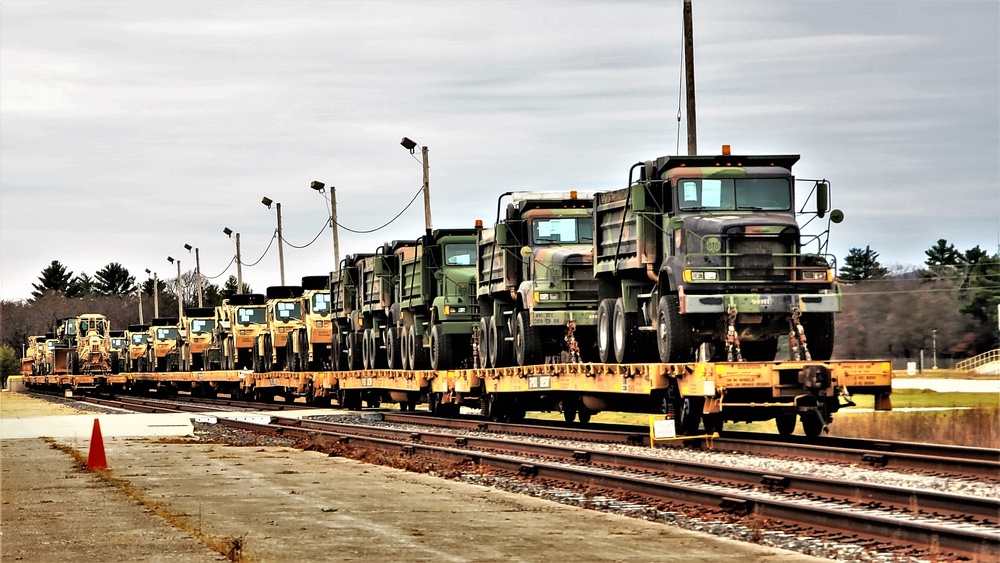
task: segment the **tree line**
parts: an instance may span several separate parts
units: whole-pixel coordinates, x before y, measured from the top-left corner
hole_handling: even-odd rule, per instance
[[[839,272],[838,280],[842,285],[844,310],[837,316],[835,358],[898,358],[917,359],[922,349],[928,361],[935,348],[939,357],[965,358],[1000,347],[1000,329],[998,325],[998,306],[1000,302],[1000,253],[990,254],[977,246],[962,252],[944,239],[940,239],[925,252],[926,259],[923,268],[885,266],[879,262],[879,253],[869,247],[850,249]]]

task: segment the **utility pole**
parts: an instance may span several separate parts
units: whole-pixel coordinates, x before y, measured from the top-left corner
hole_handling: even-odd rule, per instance
[[[694,47],[693,40],[693,27],[692,0],[684,0],[683,7],[685,76],[686,94],[688,155],[697,155],[696,107],[695,98]]]
[[[339,227],[337,221],[337,208],[335,188],[334,186],[330,186],[331,208],[331,225],[333,233],[334,255],[335,260],[334,267],[334,272],[339,270],[340,257],[339,248]]]
[[[137,289],[137,293],[139,310],[139,324],[144,324],[143,315],[142,297],[142,292],[141,287]]]
[[[196,276],[198,291],[198,307],[201,308],[203,307],[203,293],[202,280],[200,272],[200,261],[199,248],[195,248],[196,264]]]
[[[240,237],[240,233],[236,233],[236,251],[237,271],[237,275],[238,289],[237,294],[243,295],[242,269],[241,254]]]
[[[432,229],[431,213],[429,187],[429,171],[428,150],[428,146],[421,146],[423,174],[423,191],[425,214],[425,228],[428,234],[430,234]]]
[[[282,230],[281,215],[281,204],[276,202],[277,224],[278,248],[279,255],[280,277],[281,285],[285,286],[285,275],[283,255]]]

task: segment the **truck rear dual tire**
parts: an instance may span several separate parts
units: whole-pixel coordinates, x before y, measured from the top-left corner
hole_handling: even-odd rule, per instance
[[[831,359],[834,346],[835,334],[834,313],[806,313],[801,316],[801,323],[805,332],[807,346],[813,360],[824,361]]]
[[[516,317],[516,321],[514,338],[515,358],[518,365],[522,366],[539,364],[541,360],[542,350],[540,328],[531,326],[530,315],[529,311],[519,311]]]
[[[388,369],[401,369],[403,366],[401,351],[401,329],[391,325],[384,331],[385,337],[386,363]]]
[[[512,345],[508,339],[510,335],[507,323],[503,321],[502,316],[499,322],[496,317],[492,316],[489,319],[489,367],[506,367],[511,365],[513,360]]]
[[[613,347],[612,327],[615,299],[604,299],[600,301],[597,312],[597,341],[598,355],[601,363],[615,363],[616,360]]]

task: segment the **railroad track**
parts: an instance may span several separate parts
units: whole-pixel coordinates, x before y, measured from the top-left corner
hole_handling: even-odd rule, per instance
[[[723,517],[752,517],[780,521],[785,526],[812,534],[864,538],[861,542],[904,551],[918,545],[924,554],[988,561],[1000,557],[1000,500],[876,485],[852,483],[793,474],[759,471],[531,442],[294,419],[275,418],[269,426],[235,421],[219,421],[225,425],[255,431],[310,440],[320,447],[346,447],[373,448],[404,456],[417,456],[459,463],[472,462],[478,465],[525,478],[604,488],[618,495],[706,507]]]
[[[957,476],[1000,483],[1000,451],[993,449],[903,442],[827,437],[814,439],[809,444],[801,437],[784,437],[772,434],[731,432],[714,439],[695,439],[668,444],[675,446],[696,444],[706,449],[754,454],[800,460],[807,459],[900,470],[918,471],[935,476]],[[649,428],[623,425],[609,425],[569,426],[559,423],[517,424],[493,422],[468,418],[450,419],[412,413],[385,413],[387,421],[462,429],[598,442],[649,445]]]

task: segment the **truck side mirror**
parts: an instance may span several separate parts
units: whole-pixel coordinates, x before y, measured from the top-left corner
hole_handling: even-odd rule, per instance
[[[684,224],[684,220],[683,217],[677,216],[673,216],[668,219],[667,225],[669,229],[674,231],[682,229]]]
[[[829,184],[826,182],[817,182],[817,214],[819,218],[823,218],[829,209]]]
[[[836,209],[831,212],[830,220],[837,225],[843,221],[845,216],[843,212],[838,209]]]

